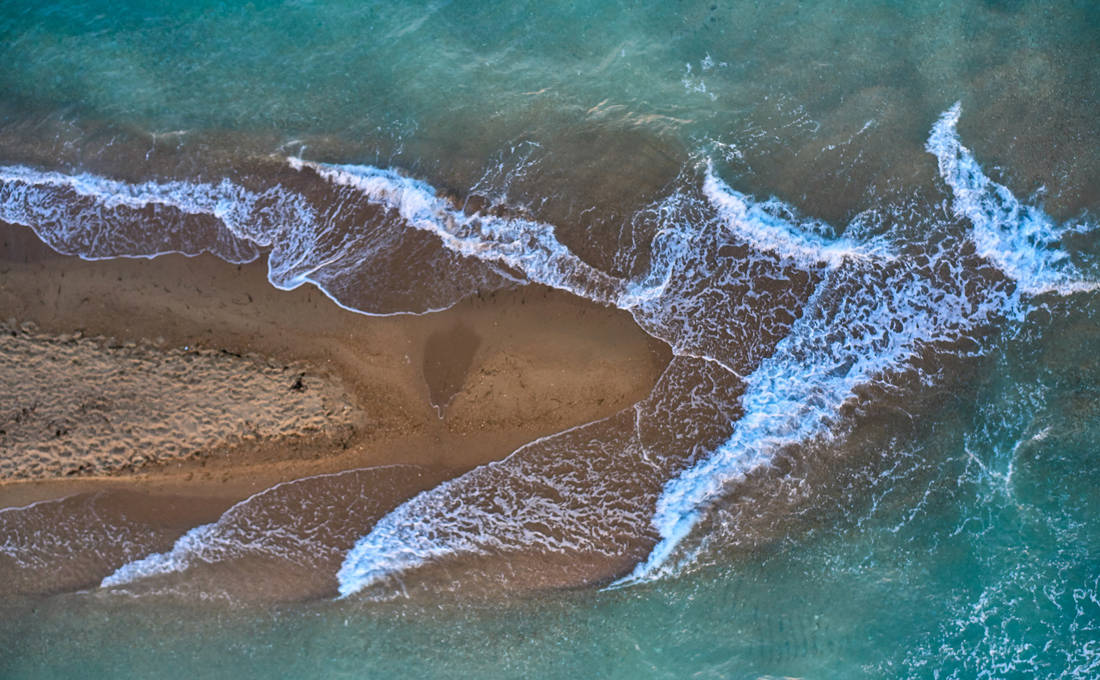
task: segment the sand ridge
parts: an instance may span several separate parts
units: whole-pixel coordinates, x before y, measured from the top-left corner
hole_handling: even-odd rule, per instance
[[[538,285],[474,296],[444,312],[374,318],[343,310],[312,286],[281,292],[267,282],[265,261],[233,266],[210,256],[88,262],[52,253],[26,228],[0,226],[0,317],[38,324],[16,329],[0,380],[35,384],[36,397],[1,397],[0,419],[37,403],[42,417],[18,429],[22,450],[51,445],[59,429],[91,435],[97,413],[84,396],[105,382],[146,421],[137,438],[118,427],[100,433],[131,444],[117,456],[91,445],[67,455],[65,465],[23,468],[31,480],[0,482],[0,508],[118,485],[159,493],[242,498],[282,481],[347,469],[396,464],[444,467],[457,474],[507,455],[529,441],[618,412],[645,397],[670,358],[667,347],[645,335],[628,315]],[[163,392],[186,391],[146,405],[127,395],[146,382]],[[136,444],[155,430],[157,442],[186,441],[166,453]],[[101,373],[71,364],[72,354],[89,352],[101,365]],[[222,405],[235,404],[233,415],[203,405],[206,392]],[[39,370],[17,365],[19,352],[36,355]],[[175,417],[169,404],[187,405],[194,417]],[[167,374],[181,362],[196,368],[171,379]],[[228,375],[251,376],[248,388]],[[52,429],[62,411],[73,418]],[[291,389],[300,375],[306,390]],[[0,458],[13,458],[5,442]]]

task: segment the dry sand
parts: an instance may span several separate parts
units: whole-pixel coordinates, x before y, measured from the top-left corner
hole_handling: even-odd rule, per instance
[[[472,298],[447,311],[423,316],[370,317],[342,310],[314,287],[282,292],[268,285],[263,262],[238,267],[207,256],[89,262],[57,255],[40,244],[28,229],[0,226],[0,320],[10,319],[0,346],[0,508],[78,492],[120,488],[212,499],[210,512],[278,482],[319,473],[403,462],[449,470],[449,476],[502,457],[532,439],[612,414],[646,396],[669,357],[667,349],[641,332],[628,315],[538,286]]]
[[[338,381],[310,375],[308,365],[266,361],[257,355],[243,356],[215,350],[161,349],[147,342],[109,342],[102,338],[84,338],[78,334],[54,335],[38,333],[30,321],[19,327],[0,322],[0,392],[3,396],[0,417],[0,480],[36,479],[85,473],[107,475],[180,461],[245,442],[310,437],[325,440],[349,437],[362,422],[362,415]]]

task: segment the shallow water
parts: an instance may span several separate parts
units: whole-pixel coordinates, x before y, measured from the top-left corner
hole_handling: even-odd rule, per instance
[[[288,507],[260,493],[245,505],[295,520],[257,526],[228,513],[211,535],[195,529],[167,552],[127,566],[139,527],[128,523],[113,577],[84,593],[7,595],[0,631],[0,666],[8,677],[229,675],[392,676],[909,677],[1090,677],[1100,674],[1100,498],[1095,459],[1100,447],[1100,257],[1098,5],[1086,2],[876,2],[512,4],[224,3],[8,3],[1,11],[0,129],[0,220],[31,228],[54,249],[90,259],[208,251],[234,262],[266,257],[273,286],[317,285],[339,305],[365,314],[428,313],[482,290],[540,282],[631,313],[642,329],[671,346],[674,359],[649,398],[613,417],[526,445],[508,459],[413,495],[384,499],[345,523],[321,520],[349,509],[345,488],[322,481]],[[313,565],[270,548],[266,536],[321,536],[326,558]],[[230,594],[260,582],[269,605]],[[270,605],[319,590],[326,598]],[[152,577],[133,565],[172,564]]]

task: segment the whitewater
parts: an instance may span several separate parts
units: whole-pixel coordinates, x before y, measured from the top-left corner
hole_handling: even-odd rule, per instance
[[[464,211],[427,183],[392,170],[285,157],[286,167],[383,212],[388,220],[353,238],[341,232],[333,215],[290,186],[248,187],[229,180],[128,183],[86,173],[68,174],[19,166],[0,167],[0,220],[30,227],[55,250],[87,259],[209,253],[231,262],[248,262],[268,251],[269,281],[284,291],[312,282],[343,307],[367,314],[420,313],[443,308],[481,288],[538,283],[629,312],[646,332],[668,343],[676,357],[649,399],[616,419],[634,423],[628,435],[601,435],[608,424],[594,423],[527,444],[509,457],[424,491],[385,515],[344,555],[337,575],[342,598],[404,577],[413,570],[460,556],[509,555],[534,550],[563,555],[632,556],[634,569],[614,582],[616,588],[682,574],[725,540],[716,529],[699,535],[698,527],[735,485],[788,448],[844,435],[843,409],[868,384],[890,387],[906,374],[933,383],[917,359],[939,352],[962,357],[982,354],[988,329],[1024,320],[1035,298],[1093,292],[1100,282],[1062,247],[1064,237],[1096,229],[1085,221],[1057,224],[1037,206],[1025,204],[987,175],[957,135],[958,103],[936,121],[925,147],[935,158],[958,225],[945,225],[926,245],[910,243],[890,231],[862,239],[798,212],[778,199],[757,200],[732,188],[707,161],[697,169],[695,186],[683,186],[648,209],[660,217],[646,273],[633,279],[611,275],[581,259],[559,240],[555,227],[507,209]],[[434,240],[451,285],[416,310],[350,296],[343,282],[351,271],[369,270],[407,235],[386,230],[391,221]],[[291,551],[300,562],[312,550],[304,543],[268,545],[256,531],[245,541],[239,525],[263,494],[231,508],[220,521],[191,530],[169,551],[130,562],[102,581],[101,588],[112,588],[252,552]],[[716,388],[703,412],[721,418],[722,442],[707,450],[655,451],[646,432],[662,409],[695,409],[676,393],[687,374],[712,371]],[[608,469],[620,470],[645,491],[633,502],[614,498],[616,478],[603,478]],[[590,451],[591,464],[581,454],[576,467],[556,473],[544,467],[545,459],[563,451]],[[683,422],[663,426],[669,440],[693,426]],[[740,261],[723,255],[732,243],[746,250]],[[497,501],[490,507],[478,500],[492,490]]]

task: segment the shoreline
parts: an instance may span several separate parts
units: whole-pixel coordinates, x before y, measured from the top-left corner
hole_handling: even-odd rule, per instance
[[[626,312],[605,308],[564,293],[535,285],[468,298],[447,310],[424,315],[370,316],[343,310],[313,286],[279,291],[266,281],[266,257],[246,265],[232,265],[209,255],[87,261],[54,253],[27,228],[0,225],[0,321],[32,322],[29,343],[42,345],[39,336],[71,337],[76,331],[108,348],[140,346],[152,354],[210,352],[238,356],[248,361],[303,366],[307,380],[329,381],[362,416],[338,435],[305,431],[197,447],[196,454],[115,474],[0,481],[0,509],[101,489],[120,489],[143,493],[235,502],[280,482],[337,471],[402,463],[443,470],[450,477],[505,456],[534,439],[611,415],[645,397],[671,357],[667,347],[643,333]],[[38,375],[35,387],[45,398],[62,383],[56,376]],[[200,393],[214,384],[199,383],[188,388]]]

